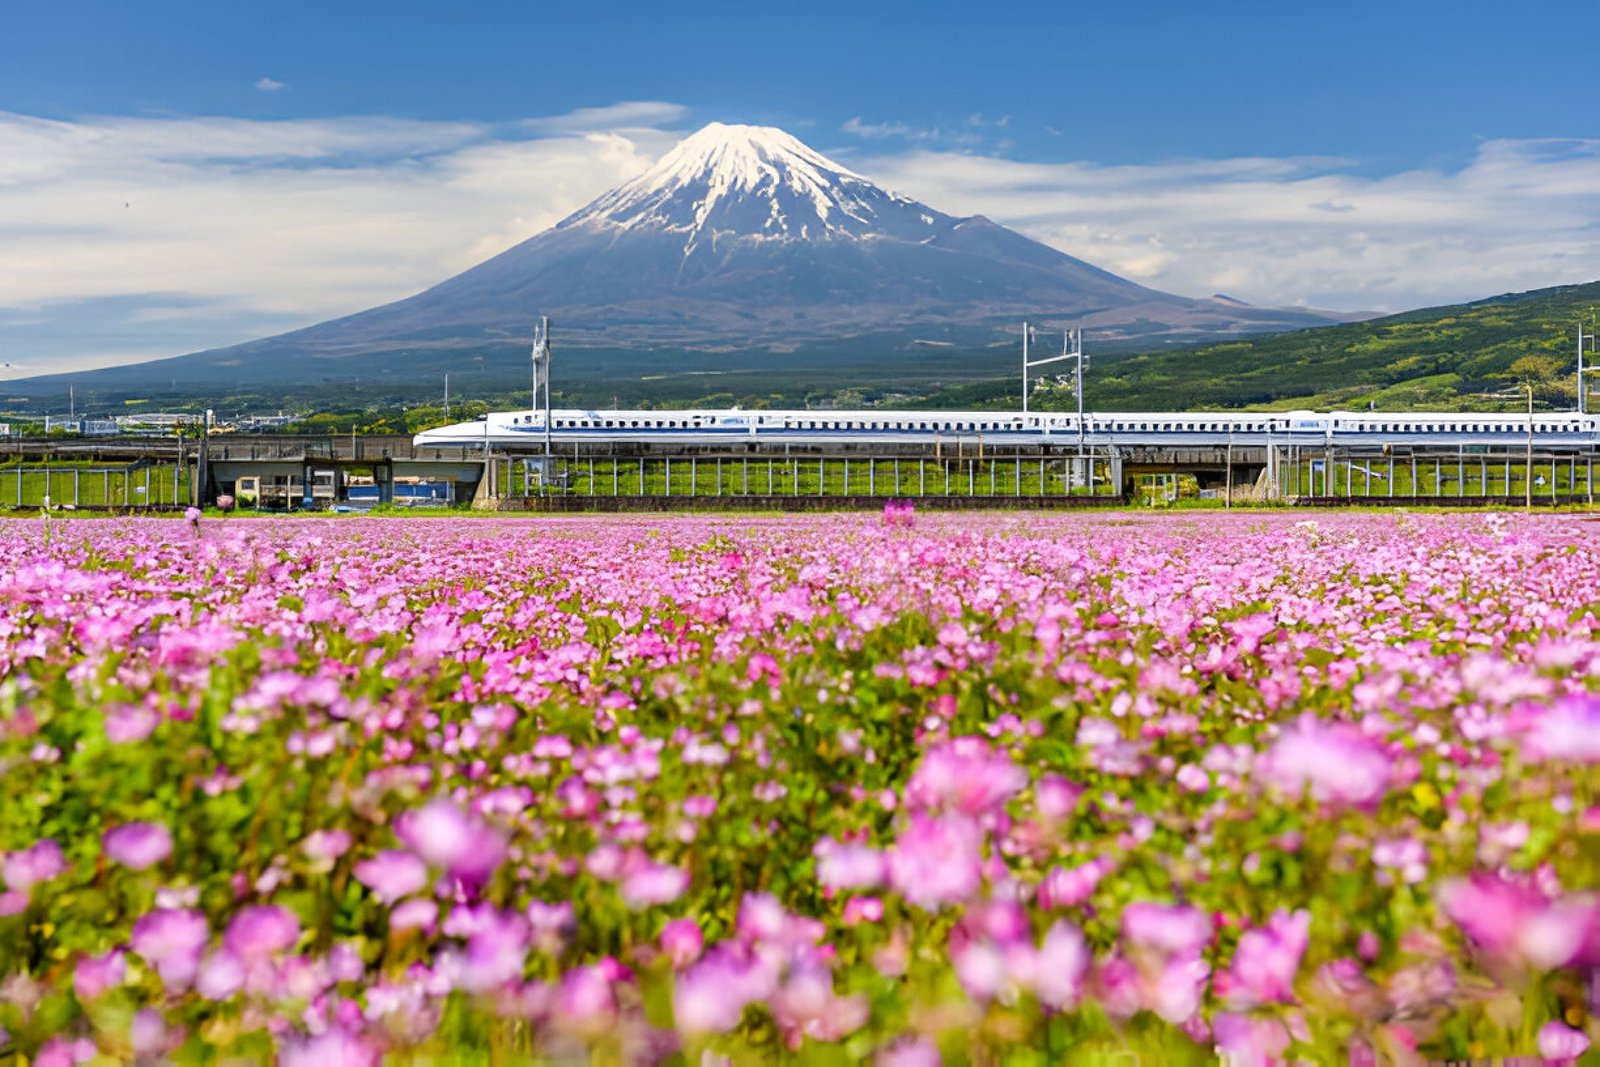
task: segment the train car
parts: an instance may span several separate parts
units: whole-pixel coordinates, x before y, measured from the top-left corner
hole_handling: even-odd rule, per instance
[[[1421,412],[1125,412],[1084,414],[1048,412],[845,410],[607,410],[559,409],[552,412],[548,437],[552,444],[568,446],[582,442],[699,446],[725,444],[862,445],[981,441],[992,446],[1091,445],[1354,445],[1507,446],[1526,439],[1530,431],[1540,445],[1592,445],[1600,423],[1593,415],[1573,413],[1501,414]],[[416,446],[457,446],[533,451],[547,439],[542,411],[495,412],[474,421],[443,426],[415,435]]]

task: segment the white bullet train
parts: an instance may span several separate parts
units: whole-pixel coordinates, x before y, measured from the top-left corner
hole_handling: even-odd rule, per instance
[[[1600,431],[1600,416],[1567,412],[1525,414],[1336,412],[1299,411],[1264,413],[1136,412],[1086,414],[1081,427],[1076,413],[1040,412],[863,410],[607,410],[558,409],[551,412],[551,444],[803,445],[808,446],[954,443],[981,440],[988,446],[1147,445],[1354,445],[1509,446],[1525,443],[1531,425],[1535,442],[1542,446],[1593,446]],[[489,447],[515,451],[540,449],[546,439],[543,411],[510,411],[424,431],[414,436],[415,446]]]

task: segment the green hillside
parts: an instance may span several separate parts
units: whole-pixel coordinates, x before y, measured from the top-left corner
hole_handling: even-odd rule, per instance
[[[1092,360],[1086,392],[1089,406],[1096,410],[1129,410],[1342,408],[1502,410],[1523,404],[1522,383],[1531,382],[1541,406],[1570,406],[1576,395],[1576,327],[1600,311],[1600,281],[1500,296],[1463,305],[1424,309],[1367,321],[1240,340],[1175,351]],[[951,387],[920,399],[919,406],[1015,407],[1018,397],[1018,378]],[[1037,409],[1071,409],[1076,403],[1068,389],[1042,384],[1032,396]]]

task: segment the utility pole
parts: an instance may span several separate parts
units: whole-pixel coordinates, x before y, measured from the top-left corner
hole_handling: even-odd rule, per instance
[[[1597,346],[1597,340],[1592,320],[1590,332],[1586,334],[1580,318],[1577,329],[1577,410],[1579,414],[1586,414],[1588,406],[1588,373],[1600,367],[1588,364],[1588,356],[1600,350]]]
[[[1533,456],[1534,429],[1533,410],[1533,387],[1531,382],[1526,382],[1525,386],[1527,393],[1527,421],[1525,475],[1525,510],[1531,514],[1533,498],[1533,470],[1532,466]]]
[[[449,373],[445,371],[444,378],[444,417],[448,420],[450,403],[449,390]]]

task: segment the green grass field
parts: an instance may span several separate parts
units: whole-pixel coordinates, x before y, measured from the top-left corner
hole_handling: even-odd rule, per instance
[[[12,465],[0,467],[0,508],[43,508],[47,497],[53,506],[84,508],[155,506],[186,502],[189,498],[189,476],[176,474],[175,466],[152,466],[131,469],[101,465],[51,463],[48,467],[32,464],[24,466]]]

